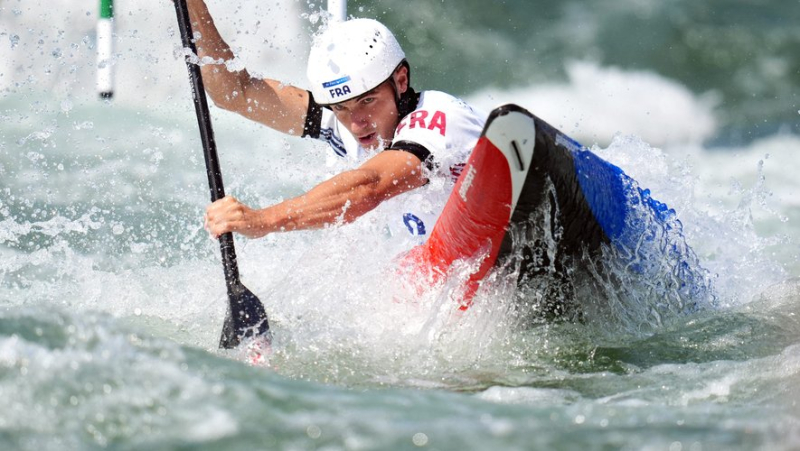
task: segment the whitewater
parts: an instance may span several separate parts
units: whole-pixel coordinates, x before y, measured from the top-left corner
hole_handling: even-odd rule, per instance
[[[540,12],[577,25],[572,40],[556,27],[534,32],[541,41],[533,52],[528,43],[510,39],[495,27],[519,11],[536,12],[525,2],[499,2],[500,20],[469,1],[445,18],[431,2],[352,2],[349,13],[410,27],[397,35],[410,50],[415,88],[448,90],[486,111],[505,102],[518,103],[614,163],[677,212],[686,240],[714,281],[715,306],[656,325],[588,318],[585,322],[516,327],[510,314],[513,288],[500,282],[465,314],[454,313],[446,291],[407,303],[391,275],[393,259],[413,239],[388,232],[383,219],[388,205],[350,225],[236,241],[243,283],[265,303],[275,337],[268,365],[251,365],[241,353],[216,348],[227,302],[218,246],[202,229],[202,214],[208,201],[205,168],[173,6],[169,0],[116,1],[115,95],[112,101],[98,100],[94,85],[96,5],[72,0],[0,0],[0,403],[0,449],[692,449],[796,449],[800,444],[800,279],[800,190],[797,178],[800,148],[797,57],[781,53],[785,42],[800,42],[797,32],[779,26],[788,6],[774,2],[758,17],[773,25],[775,50],[758,62],[758,70],[722,77],[708,76],[699,88],[686,80],[705,76],[705,67],[682,79],[643,55],[641,65],[612,60],[610,34],[619,27],[620,9],[603,15],[588,1],[542,7]],[[212,106],[213,123],[227,192],[252,205],[268,205],[298,194],[348,166],[318,142],[287,137]],[[324,19],[320,4],[288,0],[230,5],[222,0],[209,2],[221,31],[239,57],[229,65],[305,87],[304,67],[311,34]],[[675,2],[665,14],[655,2],[630,2],[623,17],[639,32],[636,20],[679,24],[697,15],[692,2]],[[760,96],[746,113],[733,99],[736,86],[751,86]],[[686,49],[714,49],[710,24],[701,35],[687,34]],[[731,11],[709,23],[740,26]],[[476,70],[481,55],[491,58],[490,77]],[[532,62],[516,62],[510,55],[533,55]],[[669,33],[657,28],[644,41]]]

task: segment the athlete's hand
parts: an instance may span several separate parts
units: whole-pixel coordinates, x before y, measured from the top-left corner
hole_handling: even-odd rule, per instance
[[[211,236],[218,239],[223,234],[229,232],[237,232],[249,238],[257,238],[265,235],[258,226],[259,215],[257,210],[252,209],[231,196],[227,196],[209,205],[206,209],[204,220],[204,227]]]

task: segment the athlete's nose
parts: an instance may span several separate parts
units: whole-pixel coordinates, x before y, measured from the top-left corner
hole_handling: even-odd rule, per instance
[[[353,123],[364,124],[368,123],[369,121],[370,116],[368,113],[359,111],[354,111],[351,116],[351,120]]]
[[[368,127],[371,121],[371,117],[369,114],[358,112],[353,112],[351,115],[351,122],[353,130],[360,130]]]

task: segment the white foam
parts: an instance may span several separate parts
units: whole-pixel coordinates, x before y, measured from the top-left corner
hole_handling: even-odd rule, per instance
[[[488,110],[500,104],[512,102],[519,104],[559,129],[588,145],[595,143],[607,145],[616,133],[636,134],[653,145],[659,146],[684,142],[700,142],[713,136],[717,126],[713,110],[717,102],[714,94],[696,95],[679,83],[652,72],[626,70],[615,67],[604,67],[592,62],[582,61],[571,61],[566,64],[567,80],[562,83],[550,83],[507,89],[487,88],[469,97],[470,101],[480,107]]]
[[[732,194],[757,184],[760,177],[764,179],[765,188],[782,204],[796,207],[800,205],[800,190],[796,181],[796,175],[800,170],[800,161],[796,158],[800,149],[800,136],[784,133],[780,133],[755,140],[742,147],[727,147],[710,150],[697,146],[678,146],[667,149],[670,153],[687,155],[695,162],[694,171],[698,177],[704,181],[703,188],[705,194],[723,202],[727,205],[731,205]]]
[[[503,404],[519,404],[534,405],[564,403],[573,402],[581,398],[580,393],[572,390],[554,389],[546,389],[530,387],[507,387],[493,386],[476,395],[477,398],[488,401]]]

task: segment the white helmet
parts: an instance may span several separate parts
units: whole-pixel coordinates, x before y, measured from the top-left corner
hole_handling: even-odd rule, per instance
[[[405,59],[405,55],[395,37],[389,29],[379,22],[371,19],[353,19],[348,21],[333,23],[320,35],[315,38],[309,56],[307,75],[311,85],[311,91],[316,102],[322,106],[346,101],[359,96],[375,88],[388,79],[400,63]]]

